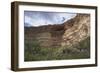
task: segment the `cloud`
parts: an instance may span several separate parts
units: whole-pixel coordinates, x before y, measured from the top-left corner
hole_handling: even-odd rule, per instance
[[[24,12],[24,16],[25,22],[24,20],[25,26],[39,26],[46,25],[50,24],[51,25],[64,23],[66,21],[76,16],[76,14],[69,13],[65,12],[45,12],[31,11],[26,11]]]

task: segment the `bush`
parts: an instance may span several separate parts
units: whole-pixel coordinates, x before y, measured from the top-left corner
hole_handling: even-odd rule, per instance
[[[80,41],[77,45],[69,46],[61,47],[57,48],[51,47],[47,48],[45,47],[41,47],[39,43],[35,40],[30,40],[32,41],[26,40],[25,41],[25,55],[24,53],[25,59],[23,60],[28,61],[34,61],[49,60],[55,60],[70,59],[80,59],[89,58],[90,56],[90,37],[88,37],[84,40]],[[82,49],[85,50],[84,52],[78,51]]]

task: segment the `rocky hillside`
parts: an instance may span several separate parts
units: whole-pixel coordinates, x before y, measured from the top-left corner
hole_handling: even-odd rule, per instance
[[[27,61],[32,61],[49,60],[54,60],[75,59],[83,59],[90,58],[90,15],[88,14],[77,14],[77,16],[72,19],[69,20],[62,24],[48,25],[36,27],[25,27],[25,38],[24,43],[25,41],[24,45],[25,49],[24,57],[25,55],[24,60]]]
[[[66,22],[62,24],[56,25],[58,24],[52,25],[48,25],[37,27],[25,27],[25,40],[30,41],[28,42],[35,41],[41,45],[39,46],[46,47],[53,47],[66,46],[70,46],[76,44],[81,41],[88,37],[90,34],[90,15],[88,14],[77,14],[77,16],[75,18],[71,19]]]
[[[90,15],[86,14],[76,14],[78,15],[74,18],[64,23],[65,26],[64,27],[65,31],[62,37],[62,44],[61,42],[62,46],[68,45],[72,45],[77,43],[85,39],[90,36]]]

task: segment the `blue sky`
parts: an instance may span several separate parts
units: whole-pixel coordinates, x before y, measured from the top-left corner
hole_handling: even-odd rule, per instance
[[[46,12],[32,11],[24,11],[24,26],[30,27],[31,26],[39,26],[48,25],[61,24],[72,18],[76,16],[76,14],[64,12]]]

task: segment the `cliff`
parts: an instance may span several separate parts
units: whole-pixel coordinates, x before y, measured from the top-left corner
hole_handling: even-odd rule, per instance
[[[62,41],[63,40],[61,44],[62,44],[62,46],[68,45],[72,45],[77,43],[85,39],[90,36],[90,15],[86,14],[76,14],[78,15],[74,18],[64,23],[65,27],[64,26],[65,31],[62,37]]]
[[[27,61],[38,61],[43,60],[41,61],[46,60],[56,60],[73,59],[83,59],[90,58],[90,15],[88,14],[77,14],[77,16],[72,19],[71,19],[67,21],[62,24],[47,25],[43,26],[35,27],[26,27],[24,28],[25,34],[24,39],[25,37],[24,44],[25,53],[24,56],[25,56],[24,60]]]
[[[78,15],[74,18],[69,20],[62,24],[48,25],[37,27],[25,27],[25,39],[28,40],[32,41],[33,40],[37,40],[35,41],[39,42],[40,45],[44,47],[54,47],[65,46],[69,45],[67,46],[71,46],[78,43],[79,42],[85,39],[90,36],[90,15],[88,14],[76,14]]]

